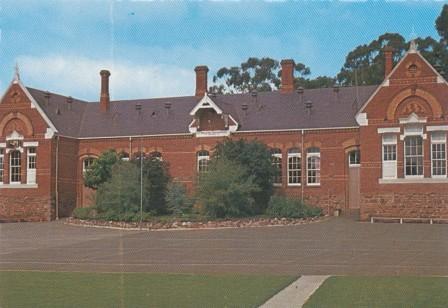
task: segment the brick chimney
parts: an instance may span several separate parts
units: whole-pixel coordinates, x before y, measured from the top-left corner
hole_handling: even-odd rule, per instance
[[[392,47],[388,46],[387,46],[385,47],[384,48],[384,52],[385,68],[384,66],[385,78],[386,78],[392,70],[393,68],[393,54],[394,50]]]
[[[281,61],[281,66],[282,70],[281,75],[281,86],[280,91],[283,93],[292,93],[294,90],[294,72],[295,64],[294,60],[290,59],[285,59]]]
[[[195,96],[198,97],[202,97],[207,91],[207,74],[209,70],[207,66],[198,66],[195,68],[196,76],[196,87]]]
[[[100,108],[102,112],[106,112],[109,111],[110,105],[109,84],[109,76],[111,75],[109,71],[107,70],[102,70],[100,71],[101,79],[101,85],[100,104]]]

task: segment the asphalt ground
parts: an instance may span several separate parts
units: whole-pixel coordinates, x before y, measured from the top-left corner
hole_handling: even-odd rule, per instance
[[[295,226],[267,227],[232,229],[174,231],[130,231],[94,228],[65,225],[63,221],[42,223],[0,223],[0,270],[86,271],[111,272],[158,272],[181,273],[244,273],[310,275],[428,275],[448,276],[448,224],[429,224],[363,223],[336,216],[320,222]]]

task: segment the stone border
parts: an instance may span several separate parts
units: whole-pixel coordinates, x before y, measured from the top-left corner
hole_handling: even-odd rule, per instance
[[[326,217],[322,216],[320,217],[304,218],[298,219],[280,218],[250,218],[226,220],[209,221],[203,222],[197,221],[181,221],[177,220],[170,222],[143,222],[141,226],[136,222],[107,221],[99,220],[83,220],[70,217],[63,223],[70,225],[89,227],[104,228],[126,230],[144,230],[151,231],[174,230],[186,230],[209,229],[238,228],[264,227],[279,226],[290,226],[306,224],[323,221]]]

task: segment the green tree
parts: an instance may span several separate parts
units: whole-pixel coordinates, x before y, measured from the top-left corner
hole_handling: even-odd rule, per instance
[[[244,166],[235,161],[220,158],[213,160],[210,164],[209,171],[201,177],[198,187],[197,194],[199,201],[203,208],[204,213],[209,216],[214,218],[237,217],[249,216],[255,214],[257,209],[256,202],[253,196],[261,190],[254,182],[255,175],[247,176],[248,172]]]
[[[100,185],[104,183],[111,178],[112,174],[112,167],[118,162],[120,158],[118,154],[117,154],[115,150],[110,150],[103,153],[99,158],[95,160],[90,169],[86,170],[84,177],[84,185],[90,188],[94,189],[98,189]]]
[[[185,185],[177,182],[169,182],[166,195],[166,202],[168,211],[173,214],[177,216],[190,213],[192,209],[194,203],[193,199],[188,196],[186,190]]]
[[[111,167],[111,175],[108,180],[99,185],[96,195],[96,208],[100,214],[104,213],[113,214],[137,213],[140,208],[140,191],[139,170],[136,165],[129,162],[118,161]]]
[[[445,4],[442,9],[442,10],[435,23],[436,27],[436,29],[441,38],[441,42],[446,46],[448,41],[448,5],[446,4]]]
[[[234,140],[228,139],[216,145],[213,159],[222,159],[233,162],[245,168],[242,171],[245,180],[252,178],[253,183],[259,187],[259,190],[253,192],[252,196],[255,201],[255,213],[259,214],[264,212],[265,209],[273,192],[273,184],[272,180],[275,173],[275,169],[272,165],[270,152],[266,145],[256,140],[252,141],[248,141],[241,139],[236,141]]]

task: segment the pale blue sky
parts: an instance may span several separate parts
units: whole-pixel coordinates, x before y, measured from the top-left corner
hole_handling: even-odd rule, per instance
[[[385,32],[398,32],[409,39],[413,28],[418,36],[431,36],[438,38],[434,24],[444,2],[380,2],[337,2],[274,2],[227,2],[223,1],[207,2],[92,1],[32,1],[0,0],[0,27],[1,31],[0,50],[0,90],[4,91],[12,78],[15,61],[19,63],[22,79],[26,85],[70,95],[88,100],[97,100],[99,89],[99,69],[106,68],[111,70],[111,93],[114,99],[186,95],[194,94],[194,66],[201,64],[208,65],[211,71],[209,77],[222,66],[237,65],[250,56],[269,56],[277,59],[292,58],[309,66],[314,76],[321,75],[335,75],[343,65],[346,54],[358,45],[367,43]]]

